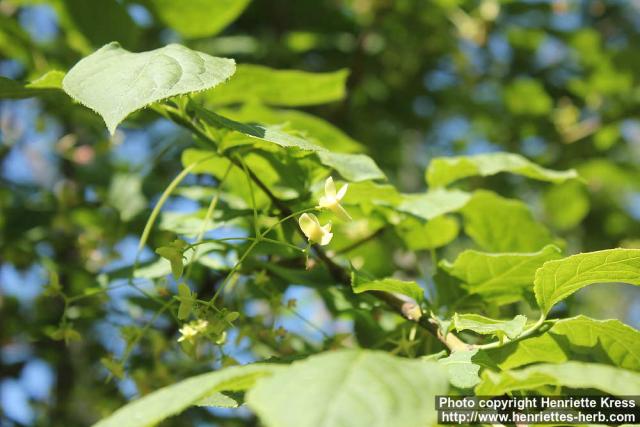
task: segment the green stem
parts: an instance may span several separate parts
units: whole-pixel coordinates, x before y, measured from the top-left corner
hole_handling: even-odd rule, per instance
[[[191,164],[182,170],[179,175],[176,176],[162,194],[145,225],[138,248],[138,255],[146,243],[146,242],[162,207],[168,198],[175,189],[189,173],[199,165],[217,156],[216,154],[209,156]]]
[[[265,241],[269,241],[273,243],[283,244],[288,247],[292,247],[300,250],[300,248],[285,242],[281,242],[263,237],[277,226],[281,224],[287,220],[306,212],[317,209],[315,208],[308,208],[293,213],[281,219],[269,227],[263,232],[259,232],[255,238],[247,238],[247,240],[252,240],[251,244],[231,270],[221,285],[216,291],[209,304],[209,306],[213,306],[217,298],[239,269],[241,265],[258,243]]]
[[[214,196],[211,201],[209,205],[202,225],[196,238],[196,243],[201,242],[204,235],[217,205],[221,191],[221,188],[227,177],[231,169],[232,165],[230,162],[222,178],[219,182]],[[185,282],[189,279],[193,266],[198,254],[198,248],[194,248],[194,252],[184,277]]]
[[[516,338],[512,340],[505,337],[502,341],[495,341],[490,343],[479,345],[470,345],[471,349],[479,349],[484,350],[502,347],[503,346],[511,342],[518,341],[527,337],[533,334],[543,325],[546,320],[546,316],[542,313],[541,316],[536,323],[526,330]]]

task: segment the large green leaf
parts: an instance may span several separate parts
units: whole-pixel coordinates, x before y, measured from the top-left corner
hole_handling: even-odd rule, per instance
[[[527,318],[523,315],[518,315],[510,320],[498,320],[489,318],[475,314],[460,314],[456,313],[453,318],[453,326],[457,331],[468,330],[484,335],[493,335],[497,336],[501,339],[505,336],[511,339],[515,339],[523,332]]]
[[[272,374],[282,368],[277,365],[261,365],[257,364],[230,368],[193,377],[156,391],[132,402],[121,408],[110,416],[95,424],[94,427],[141,427],[152,426],[165,419],[181,412],[188,407],[195,404],[219,391],[237,391],[249,389],[259,379]],[[204,401],[210,403],[214,400],[209,401]]]
[[[595,347],[599,345],[599,350],[605,353],[608,359],[615,365],[627,369],[640,371],[640,331],[633,328],[615,319],[605,320],[596,320],[581,315],[573,318],[558,320],[549,331],[550,334],[564,337],[573,346],[581,348],[591,354],[596,352]]]
[[[493,153],[470,156],[446,157],[432,159],[426,173],[427,184],[431,187],[441,187],[463,178],[476,175],[485,176],[494,175],[501,172],[508,172],[539,180],[557,183],[577,177],[576,170],[556,171],[543,168],[520,155],[509,153]]]
[[[597,389],[613,395],[636,395],[640,389],[640,374],[614,367],[599,364],[575,362],[567,362],[560,364],[541,364],[520,370],[510,371],[505,371],[498,373],[487,370],[483,373],[482,380],[475,390],[477,395],[499,395],[518,390],[533,390],[545,386],[560,386],[578,389]]]
[[[556,304],[583,287],[593,284],[619,282],[640,285],[640,249],[611,249],[574,255],[560,260],[548,261],[535,273],[534,288],[536,299],[541,309],[545,315]]]
[[[238,132],[255,139],[272,143],[284,148],[294,148],[314,152],[323,164],[334,169],[345,179],[351,181],[361,181],[386,178],[384,174],[370,157],[360,154],[333,153],[320,146],[300,137],[292,135],[274,127],[266,127],[261,125],[240,123],[198,107],[198,114],[209,124],[216,127],[221,127]]]
[[[496,252],[534,252],[539,250],[544,246],[555,242],[548,228],[536,221],[526,205],[518,200],[507,199],[488,191],[481,190],[475,192],[462,211],[465,220],[464,227],[466,233],[481,247],[486,250]]]
[[[551,244],[538,251],[531,253],[485,253],[472,250],[467,250],[461,253],[452,264],[446,261],[441,262],[440,266],[451,275],[463,281],[468,291],[473,294],[480,294],[487,300],[500,304],[505,304],[517,301],[522,298],[523,293],[532,289],[532,285],[536,270],[546,261],[561,258],[560,250]]]
[[[500,348],[488,351],[488,355],[503,369],[510,369],[537,362],[549,362],[560,363],[574,358],[587,356],[591,360],[611,364],[629,370],[640,371],[640,332],[635,329],[616,320],[597,320],[582,316],[559,320],[547,331],[539,335],[508,344]]]
[[[214,90],[202,95],[208,105],[224,105],[254,101],[276,106],[304,106],[320,104],[336,101],[345,97],[345,85],[348,74],[347,70],[323,73],[315,73],[293,70],[275,70],[264,66],[243,64],[238,66],[236,74],[232,80]]]
[[[470,199],[469,193],[457,190],[449,190],[439,189],[421,194],[403,194],[402,199],[396,207],[397,210],[413,215],[426,220],[431,220],[444,214],[457,211],[467,204]]]
[[[68,72],[63,81],[63,88],[71,97],[100,114],[103,118],[110,132],[114,133],[116,126],[131,113],[150,104],[173,96],[200,91],[213,87],[229,78],[235,71],[234,60],[214,57],[174,44],[155,50],[139,53],[133,53],[121,48],[119,44],[114,42],[106,45],[80,61]]]
[[[437,363],[399,358],[383,352],[360,350],[342,350],[322,354],[294,363],[288,368],[260,381],[247,393],[247,402],[267,427],[295,427],[348,426],[353,427],[392,426],[419,427],[436,424],[435,395],[447,393],[447,371]]]
[[[4,77],[0,77],[0,98],[20,99],[57,93],[63,94],[59,91],[62,87],[61,83],[65,73],[58,71],[50,71],[37,79],[29,83],[24,84]]]
[[[183,0],[179,1],[171,0],[150,0],[153,9],[163,22],[185,37],[192,38],[211,36],[217,34],[237,18],[249,4],[251,0]]]
[[[354,293],[362,293],[368,291],[381,291],[406,295],[418,302],[421,302],[424,298],[424,291],[415,281],[406,281],[392,278],[388,278],[377,280],[368,280],[355,272],[352,275],[352,286]]]

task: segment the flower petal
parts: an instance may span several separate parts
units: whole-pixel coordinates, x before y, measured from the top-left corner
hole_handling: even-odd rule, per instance
[[[323,235],[319,243],[320,245],[324,246],[329,244],[332,239],[333,235],[333,233],[328,232],[324,234]]]
[[[340,218],[346,221],[350,221],[353,219],[352,218],[349,214],[344,208],[343,206],[338,203],[337,203],[329,207],[334,214]]]
[[[306,235],[308,239],[312,233],[313,235],[313,231],[316,226],[316,224],[313,220],[309,214],[305,213],[300,216],[298,221],[301,228],[305,235]]]
[[[332,177],[330,176],[326,179],[325,184],[325,196],[329,199],[335,199],[336,197],[336,188]]]
[[[344,197],[346,193],[348,188],[348,184],[345,184],[338,192],[336,196],[336,198],[339,202]]]

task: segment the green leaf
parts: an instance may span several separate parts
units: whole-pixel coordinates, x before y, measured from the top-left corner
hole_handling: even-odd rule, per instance
[[[277,127],[267,127],[256,124],[248,124],[237,122],[205,109],[196,107],[198,115],[207,123],[215,127],[220,127],[235,131],[245,135],[256,139],[273,143],[285,148],[296,148],[315,152],[324,150],[323,148],[302,138],[287,133],[282,131]]]
[[[487,352],[490,358],[496,362],[501,369],[510,369],[537,362],[546,362],[559,363],[579,357],[586,357],[590,360],[612,365],[631,370],[640,371],[640,332],[635,329],[616,320],[597,320],[582,316],[559,320],[547,331],[539,335],[517,341]]]
[[[562,230],[567,230],[573,228],[581,222],[589,212],[590,204],[589,197],[585,189],[583,184],[577,181],[571,181],[560,185],[551,187],[544,196],[545,215],[554,226]]]
[[[110,416],[95,424],[94,427],[143,427],[152,426],[169,417],[178,414],[191,405],[197,404],[204,398],[220,391],[237,391],[249,389],[259,379],[279,371],[280,366],[274,365],[257,364],[229,368],[196,376],[156,391],[132,402],[121,408]]]
[[[578,290],[591,284],[621,282],[640,286],[640,249],[611,249],[601,251],[578,254],[559,260],[549,261],[536,271],[534,283],[534,290],[537,302],[545,316],[553,306]]]
[[[453,326],[458,332],[462,330],[470,330],[479,334],[486,335],[494,335],[502,340],[505,336],[512,340],[518,337],[523,331],[525,327],[527,319],[525,315],[518,315],[509,321],[492,319],[476,314],[460,314],[456,313],[453,317]]]
[[[640,374],[606,365],[576,362],[568,362],[560,364],[541,364],[520,370],[510,371],[505,371],[498,373],[487,370],[483,373],[481,382],[475,389],[476,395],[500,395],[518,390],[533,390],[545,386],[560,386],[578,389],[596,389],[614,395],[635,395],[640,389]]]
[[[469,193],[457,190],[452,190],[439,189],[420,194],[403,194],[400,202],[395,208],[402,212],[408,213],[426,220],[431,220],[444,214],[457,211],[466,205],[469,201],[471,197]]]
[[[191,291],[189,287],[186,283],[180,283],[178,286],[178,294],[180,301],[178,312],[178,319],[182,320],[187,318],[191,313],[194,302],[194,296]]]
[[[206,99],[206,105],[224,105],[256,101],[269,105],[295,107],[322,104],[343,99],[346,92],[345,87],[348,74],[347,70],[323,73],[315,73],[293,70],[275,70],[264,66],[243,64],[238,66],[235,77],[227,83],[203,95]]]
[[[47,72],[32,82],[27,84],[26,87],[34,89],[51,89],[62,90],[62,81],[66,73],[57,70],[53,70]]]
[[[465,220],[464,225],[465,232],[483,249],[494,252],[536,252],[546,245],[554,243],[554,238],[545,226],[536,221],[526,205],[518,200],[507,199],[488,191],[481,190],[475,192],[462,211]]]
[[[162,21],[186,38],[194,38],[212,36],[218,33],[239,17],[249,4],[251,0],[191,0],[185,1],[163,0],[151,0],[151,6]]]
[[[200,400],[195,403],[196,406],[207,407],[235,408],[239,406],[237,401],[230,397],[222,393],[216,392]]]
[[[187,243],[179,239],[175,239],[171,244],[157,248],[155,252],[162,257],[168,260],[171,264],[171,269],[174,276],[177,280],[181,276],[183,271],[184,267],[183,261],[185,248],[187,247]]]
[[[539,166],[520,155],[511,153],[492,153],[490,154],[481,154],[472,156],[444,157],[433,159],[428,168],[426,174],[427,183],[431,187],[442,187],[463,178],[473,176],[488,176],[506,172],[521,175],[538,180],[556,183],[560,183],[578,176],[575,170],[557,171],[547,169]]]
[[[472,294],[480,294],[485,299],[500,304],[506,304],[520,300],[524,292],[531,290],[536,270],[547,261],[560,258],[561,249],[549,244],[539,251],[531,253],[485,253],[472,250],[467,250],[461,253],[452,264],[444,260],[439,265],[451,275],[463,281],[468,292]]]
[[[600,349],[605,353],[608,360],[619,367],[636,371],[640,371],[640,331],[633,328],[617,320],[596,320],[581,315],[573,318],[558,320],[548,332],[553,335],[565,337],[573,347],[587,348],[586,352],[591,354],[595,353],[595,347],[599,345]]]
[[[61,82],[65,74],[60,71],[50,71],[31,83],[24,84],[4,77],[0,77],[0,99],[8,98],[11,99],[17,99],[26,98],[51,94],[60,93],[61,86]]]
[[[63,81],[63,88],[74,99],[95,111],[102,116],[109,130],[113,134],[118,124],[133,112],[153,103],[170,97],[209,89],[228,79],[235,71],[234,60],[214,57],[174,44],[158,49],[140,53],[132,53],[122,48],[115,42],[106,45],[80,61],[68,72]]]
[[[116,173],[113,177],[110,185],[108,197],[109,203],[118,210],[121,220],[126,222],[132,219],[139,213],[143,211],[147,206],[147,201],[142,191],[142,177],[136,173]]]
[[[548,114],[551,110],[553,106],[553,99],[548,95],[543,86],[539,81],[531,78],[519,78],[510,85],[505,88],[504,99],[506,105],[511,112],[515,114],[538,116]]]
[[[569,350],[554,336],[544,332],[543,334],[512,342],[498,348],[487,350],[487,354],[501,369],[511,369],[530,364],[542,362],[557,363],[561,363],[570,359]]]
[[[196,253],[195,248],[185,249],[182,254],[183,267],[192,262],[198,262],[211,268],[221,270],[230,269],[229,265],[222,262],[217,262],[206,256],[208,252],[214,251],[221,251],[224,246],[211,242],[205,244],[197,245],[198,250]],[[165,258],[159,258],[151,262],[140,266],[134,271],[134,278],[156,279],[172,273],[171,261]],[[175,252],[169,252],[169,256],[175,256]],[[194,258],[194,254],[198,255]],[[212,266],[212,262],[216,264]]]
[[[366,278],[354,271],[352,274],[352,289],[356,294],[368,291],[379,291],[402,294],[407,296],[418,302],[424,301],[424,291],[415,281],[405,281],[392,278],[388,278],[377,280],[367,280]]]
[[[332,168],[336,171],[346,180],[353,182],[381,179],[387,178],[374,161],[369,156],[361,154],[351,154],[335,153],[328,151],[318,151],[317,154],[320,160],[323,164]]]
[[[478,350],[476,349],[471,351],[458,351],[451,353],[448,357],[444,358],[438,359],[438,363],[445,367],[447,371],[450,383],[456,387],[461,388],[472,388],[480,382],[479,372],[480,366],[472,362],[472,358],[477,354]]]
[[[290,131],[303,136],[311,141],[332,151],[349,153],[356,152],[361,152],[365,149],[362,144],[354,140],[340,129],[322,118],[301,111],[286,109],[275,109],[256,103],[245,104],[239,109],[226,108],[220,114],[238,122],[250,122],[255,121],[267,125],[278,125],[288,132]]]
[[[240,123],[198,107],[198,114],[210,125],[229,129],[259,140],[273,143],[284,148],[295,148],[315,152],[323,164],[334,169],[345,179],[351,181],[361,181],[375,179],[382,179],[386,177],[373,160],[367,156],[360,154],[352,154],[334,153],[305,139],[283,132],[278,128],[266,127],[261,125]]]
[[[413,217],[408,217],[395,228],[409,250],[422,250],[435,249],[446,245],[453,241],[458,235],[459,231],[459,225],[457,220],[451,216],[442,215],[424,223]]]
[[[134,48],[140,32],[140,28],[135,23],[123,5],[116,0],[63,0],[61,4],[64,8],[62,20],[69,20],[76,29],[94,46],[101,46],[115,40],[129,48]]]
[[[447,371],[436,363],[398,358],[383,352],[360,350],[342,350],[321,354],[293,364],[288,368],[260,381],[247,393],[247,402],[267,427],[299,427],[332,426],[368,427],[372,425],[417,427],[436,424],[435,395],[447,393]]]

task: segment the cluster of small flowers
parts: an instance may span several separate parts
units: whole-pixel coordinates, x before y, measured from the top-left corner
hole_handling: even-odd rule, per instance
[[[187,341],[191,342],[200,334],[206,331],[208,325],[208,321],[201,319],[194,321],[185,324],[182,328],[178,329],[181,335],[178,339],[178,342]]]

